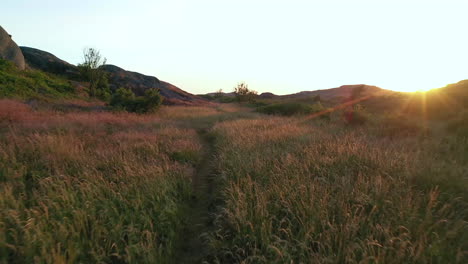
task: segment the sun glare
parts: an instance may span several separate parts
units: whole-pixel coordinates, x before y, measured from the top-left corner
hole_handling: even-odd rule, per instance
[[[424,93],[431,90],[430,88],[428,89],[418,89],[414,91],[411,92],[414,92]]]
[[[435,86],[431,85],[431,86],[426,87],[428,88],[409,86],[411,87],[390,87],[382,86],[382,88],[391,90],[393,91],[411,93],[420,93],[427,92],[433,89],[435,88],[433,87],[441,87],[444,85],[440,86]]]

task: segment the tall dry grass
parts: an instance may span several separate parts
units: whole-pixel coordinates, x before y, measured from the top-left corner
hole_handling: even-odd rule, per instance
[[[215,230],[211,235],[212,261],[222,263],[466,263],[468,259],[468,205],[463,193],[455,190],[450,185],[467,186],[467,180],[463,170],[468,164],[460,153],[452,150],[458,163],[451,159],[440,158],[447,147],[442,139],[433,138],[426,140],[416,137],[408,137],[396,139],[374,135],[366,128],[346,128],[333,124],[314,125],[290,118],[262,118],[251,120],[237,120],[216,125],[213,130],[217,137],[217,161],[218,183],[221,187],[221,207],[215,220]],[[462,150],[455,141],[450,147]],[[451,185],[440,184],[444,181],[452,181]]]
[[[173,153],[199,153],[201,147],[196,131],[192,129],[179,127],[173,122],[154,115],[142,115],[102,112],[71,112],[33,111],[26,105],[16,101],[0,100],[0,263],[166,263],[172,260],[179,235],[188,221],[184,209],[191,194],[191,179],[194,169],[192,164],[172,159]]]
[[[197,133],[214,126],[211,132],[215,139],[215,191],[219,192],[219,206],[214,223],[214,232],[208,235],[212,254],[206,261],[224,263],[466,263],[468,258],[468,208],[466,195],[468,159],[466,138],[454,138],[437,133],[420,136],[407,133],[403,136],[382,134],[382,128],[358,127],[346,128],[338,123],[306,121],[296,118],[263,117],[235,104],[209,107],[163,107],[158,114],[144,115],[98,111],[81,111],[75,107],[65,111],[48,108],[33,110],[28,105],[12,100],[0,100],[0,263],[172,263],[186,226],[190,224],[186,208],[192,195],[191,180],[203,148]]]

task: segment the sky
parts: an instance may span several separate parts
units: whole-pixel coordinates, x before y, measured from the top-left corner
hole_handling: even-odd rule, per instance
[[[0,7],[0,25],[11,34],[18,45],[32,47],[47,51],[66,61],[75,64],[82,62],[83,49],[89,47],[96,48],[107,58],[108,62],[124,69],[158,77],[194,94],[213,92],[220,89],[228,93],[240,82],[245,81],[253,91],[286,94],[302,91],[331,88],[349,84],[368,84],[399,91],[414,91],[440,87],[468,78],[468,15],[468,1],[460,0],[279,0],[133,0],[2,0]]]

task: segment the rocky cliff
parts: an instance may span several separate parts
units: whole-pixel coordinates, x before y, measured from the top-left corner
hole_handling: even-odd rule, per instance
[[[0,26],[0,58],[3,59],[13,62],[18,68],[24,70],[26,65],[24,57],[20,49],[17,44],[13,41],[11,35],[9,34]]]

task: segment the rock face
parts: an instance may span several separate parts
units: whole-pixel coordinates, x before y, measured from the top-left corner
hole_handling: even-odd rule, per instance
[[[105,65],[101,68],[108,73],[110,86],[113,91],[121,87],[129,88],[137,95],[143,95],[146,90],[151,88],[155,88],[160,90],[161,95],[165,97],[164,104],[171,105],[200,105],[209,103],[206,100],[192,94],[188,93],[169,83],[161,81],[156,77],[144,75],[136,72],[127,71],[114,65]]]
[[[127,71],[114,65],[103,65],[101,68],[109,74],[109,82],[112,90],[115,90],[121,87],[130,88],[137,95],[143,95],[146,89],[151,88],[160,88],[161,84],[160,80],[155,77],[151,76],[147,76],[136,72]]]
[[[20,49],[16,43],[12,40],[11,35],[9,35],[0,25],[0,58],[3,59],[8,60],[14,63],[19,69],[24,70],[26,65],[24,57]]]
[[[62,60],[58,58],[52,54],[41,50],[28,47],[20,47],[25,59],[26,63],[31,67],[46,72],[60,75],[64,75],[70,78],[75,79],[79,77],[79,72],[77,67]]]

